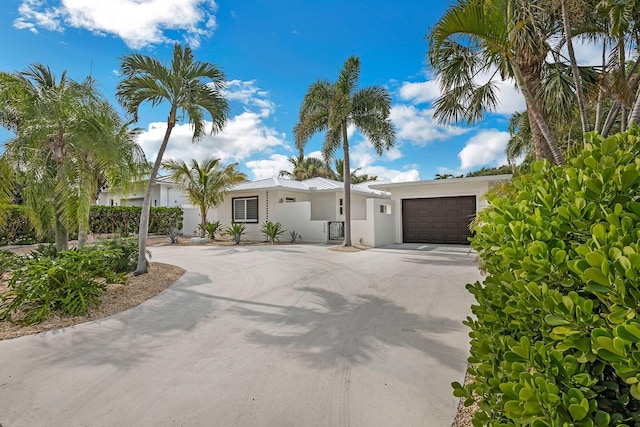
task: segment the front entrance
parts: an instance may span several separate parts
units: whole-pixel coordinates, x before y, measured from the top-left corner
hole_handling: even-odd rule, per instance
[[[344,240],[344,222],[329,222],[329,240]]]
[[[408,243],[465,244],[469,244],[468,238],[471,234],[469,225],[476,212],[476,196],[459,196],[457,197],[446,197],[415,199],[402,199],[402,208],[403,242]]]

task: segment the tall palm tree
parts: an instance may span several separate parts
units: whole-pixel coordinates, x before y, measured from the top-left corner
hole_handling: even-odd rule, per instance
[[[525,99],[537,158],[546,158],[559,164],[565,163],[563,154],[555,140],[546,120],[545,106],[541,97],[542,71],[550,48],[547,41],[556,31],[556,19],[541,8],[527,0],[457,0],[430,31],[428,56],[431,66],[440,82],[444,93],[434,104],[436,118],[446,121],[466,120],[471,123],[482,118],[485,111],[493,109],[497,104],[497,98],[495,77],[514,79]],[[477,73],[493,72],[491,80],[484,84],[478,84],[475,80]]]
[[[183,160],[169,160],[163,163],[163,168],[167,170],[173,181],[185,187],[186,194],[189,202],[199,207],[201,220],[200,225],[200,237],[204,238],[206,229],[206,216],[209,209],[218,206],[233,185],[246,180],[248,176],[237,169],[238,163],[233,163],[223,168],[220,164],[220,159],[209,158],[201,163],[194,159],[189,166]]]
[[[379,155],[393,146],[395,142],[395,130],[389,118],[391,105],[391,98],[385,87],[373,86],[357,89],[357,85],[360,73],[360,59],[352,55],[346,60],[336,82],[332,83],[321,78],[310,86],[301,104],[298,123],[294,127],[294,134],[297,147],[301,152],[312,136],[317,132],[326,131],[322,151],[324,159],[328,164],[338,148],[342,145],[344,164],[344,197],[345,233],[344,246],[351,246],[350,207],[350,186],[349,145],[346,127],[353,125],[367,137]]]
[[[99,130],[89,125],[89,121],[104,108],[104,101],[90,78],[79,83],[67,77],[64,71],[58,80],[48,67],[36,63],[20,73],[0,73],[0,124],[12,130],[16,135],[6,145],[7,158],[11,160],[17,168],[31,172],[25,175],[25,202],[31,212],[31,217],[39,232],[43,234],[52,229],[55,235],[56,247],[60,250],[67,248],[69,228],[75,224],[78,218],[70,207],[70,201],[82,191],[83,187],[74,177],[74,172],[80,170],[78,160],[81,153],[95,149],[94,141],[99,135]]]
[[[180,116],[186,116],[193,129],[193,142],[200,140],[205,135],[205,113],[211,117],[211,132],[216,133],[222,130],[226,122],[229,109],[228,103],[221,93],[225,80],[224,73],[213,64],[194,60],[192,49],[175,44],[171,64],[167,65],[156,58],[139,54],[132,54],[122,58],[120,67],[124,78],[118,85],[116,97],[128,113],[137,121],[139,107],[146,102],[153,107],[166,103],[169,108],[166,131],[149,178],[142,209],[139,230],[139,258],[135,275],[145,274],[147,270],[145,254],[151,202],[151,191],[155,183],[158,171],[172,131]]]
[[[300,181],[316,177],[334,179],[336,178],[334,173],[326,163],[320,159],[313,157],[304,157],[304,153],[301,152],[297,157],[291,157],[287,160],[292,166],[292,171],[282,170],[280,171],[279,176],[289,178]]]

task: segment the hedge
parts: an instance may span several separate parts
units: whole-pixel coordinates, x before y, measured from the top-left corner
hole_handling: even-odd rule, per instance
[[[31,223],[28,216],[26,206],[14,205],[7,210],[4,226],[0,227],[0,246],[11,245],[29,244],[41,242],[43,241],[37,237],[35,228]]]
[[[469,359],[469,372],[474,379],[466,387],[454,382],[454,395],[465,398],[468,405],[478,398],[479,410],[472,421],[475,426],[488,425],[577,426],[640,425],[640,220],[640,130],[634,129],[605,139],[589,133],[587,148],[567,166],[557,167],[544,162],[534,163],[531,173],[513,179],[511,188],[488,195],[489,207],[478,213],[472,245],[479,255],[481,266],[487,274],[485,281],[466,286],[478,301],[465,323],[471,328],[471,355]]]
[[[141,207],[103,206],[92,206],[90,213],[90,229],[93,234],[135,234],[138,230]],[[37,238],[34,227],[30,224],[26,208],[22,206],[12,206],[10,210],[5,226],[0,228],[0,245],[42,243],[43,241]],[[183,211],[178,207],[151,207],[149,234],[166,234],[170,229],[182,229]]]

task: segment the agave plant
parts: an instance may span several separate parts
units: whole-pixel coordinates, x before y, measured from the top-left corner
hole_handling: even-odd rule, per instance
[[[230,235],[235,243],[236,244],[240,244],[241,242],[242,236],[245,232],[246,228],[246,225],[241,223],[232,223],[230,226],[225,229],[225,232]]]
[[[267,239],[272,244],[274,244],[276,240],[279,241],[279,236],[287,230],[282,229],[282,224],[278,222],[274,223],[270,221],[266,221],[261,228],[261,232]]]

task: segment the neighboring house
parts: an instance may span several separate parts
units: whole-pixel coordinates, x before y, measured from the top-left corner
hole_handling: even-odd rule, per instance
[[[394,183],[371,184],[371,188],[390,192],[392,208],[398,213],[394,220],[394,243],[427,243],[450,244],[468,244],[468,239],[471,235],[469,224],[475,213],[487,204],[483,196],[493,187],[506,183],[511,179],[512,175],[497,175],[466,178],[460,178]]]
[[[152,191],[152,201],[151,206],[160,206],[169,207],[182,206],[189,203],[184,193],[183,188],[176,184],[167,177],[157,177],[156,182]],[[112,191],[108,188],[103,189],[100,193],[96,204],[106,206],[142,206],[145,194],[147,182],[142,181],[133,184],[128,192],[124,193],[120,191]]]
[[[224,201],[217,209],[217,218],[222,224],[227,225],[233,222],[246,223],[246,238],[250,240],[264,240],[259,230],[265,221],[280,222],[287,233],[281,237],[285,239],[289,232],[296,231],[305,242],[321,242],[338,241],[344,238],[344,200],[343,183],[325,178],[315,178],[299,181],[274,177],[256,181],[250,181],[238,184],[231,189]],[[378,228],[387,228],[393,225],[389,204],[390,196],[387,192],[369,188],[369,182],[352,185],[351,200],[352,238],[354,242],[362,242],[371,245],[376,245],[376,223]]]
[[[468,244],[469,224],[477,211],[487,204],[483,197],[487,191],[510,180],[512,175],[487,176],[394,183],[374,181],[351,185],[351,219],[352,241],[376,247],[394,243]],[[236,222],[246,224],[245,239],[255,241],[265,240],[259,229],[265,221],[279,222],[287,232],[280,237],[285,242],[290,232],[295,231],[300,235],[302,241],[323,243],[342,240],[344,235],[344,202],[343,183],[325,178],[316,178],[300,181],[274,178],[239,183],[230,190],[223,203],[206,215],[209,221],[219,220],[224,227]],[[181,187],[172,182],[166,177],[159,177],[153,192],[152,206],[180,206],[184,209],[183,235],[195,235],[200,221],[198,208],[190,205]],[[113,194],[106,190],[100,194],[98,205],[141,206],[144,195],[143,185],[127,194]]]

